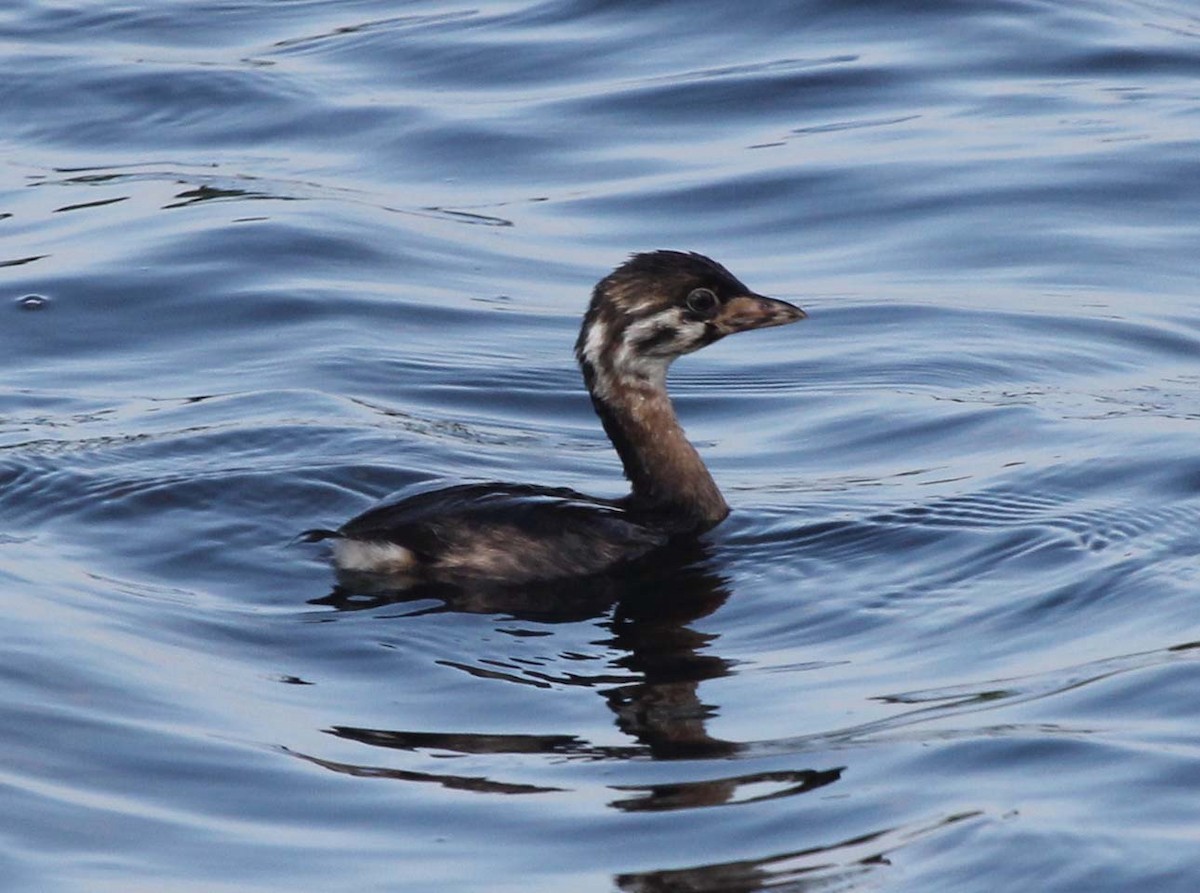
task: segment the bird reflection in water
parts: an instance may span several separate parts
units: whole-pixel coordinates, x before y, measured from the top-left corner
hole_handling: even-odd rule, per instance
[[[409,580],[389,591],[377,576],[355,579],[344,576],[332,592],[309,603],[352,612],[412,603],[416,609],[395,619],[440,612],[498,615],[538,624],[593,622],[609,634],[596,644],[616,653],[608,662],[612,671],[590,680],[613,714],[616,727],[630,740],[627,744],[597,744],[573,734],[510,734],[452,733],[338,726],[325,731],[339,738],[390,751],[450,753],[456,755],[527,755],[596,761],[736,759],[746,745],[711,735],[707,726],[719,708],[700,699],[700,684],[734,673],[734,664],[713,651],[720,636],[693,628],[693,624],[720,608],[731,594],[727,580],[715,570],[711,546],[702,540],[683,541],[617,573],[548,583],[505,586],[476,581],[468,585],[432,584],[414,587]],[[610,808],[626,813],[658,812],[716,806],[797,795],[824,788],[840,779],[842,767],[723,774],[711,779],[610,786]],[[767,860],[697,866],[683,870],[616,875],[616,889],[646,891],[691,890],[755,891],[790,873],[791,860]],[[384,765],[338,762],[295,752],[296,756],[339,774],[437,785],[446,789],[505,795],[551,793],[565,790],[552,785],[501,780],[481,775],[421,772]],[[482,674],[479,667],[442,661],[474,675]]]
[[[712,569],[711,546],[700,540],[683,541],[619,572],[570,580],[505,586],[478,580],[470,584],[435,583],[386,589],[377,575],[355,579],[344,576],[330,594],[309,602],[343,611],[361,611],[402,604],[420,605],[406,617],[437,612],[495,614],[538,623],[595,621],[611,635],[597,644],[619,653],[610,665],[623,672],[605,674],[596,686],[614,715],[616,726],[635,743],[627,745],[597,745],[572,735],[520,735],[419,732],[338,726],[329,733],[374,746],[401,750],[436,749],[461,754],[538,754],[588,758],[678,760],[737,756],[743,745],[710,735],[707,725],[718,709],[702,701],[698,690],[703,682],[731,674],[732,663],[711,651],[718,635],[693,629],[691,624],[717,610],[730,595],[726,580]],[[772,796],[800,792],[835,781],[839,769],[749,775],[696,783],[620,787],[622,795],[610,805],[623,811],[648,811],[718,804],[734,800],[743,785],[772,782]],[[495,792],[510,785],[485,780],[441,776],[422,779],[456,788],[468,787]],[[412,772],[319,762],[328,768],[353,774],[393,775],[414,781]],[[478,667],[456,665],[478,676]]]

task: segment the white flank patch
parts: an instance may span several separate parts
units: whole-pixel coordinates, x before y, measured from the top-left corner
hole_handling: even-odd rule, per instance
[[[373,542],[351,539],[338,539],[333,542],[333,553],[337,566],[344,571],[383,574],[395,574],[412,570],[416,564],[416,557],[412,551],[398,544],[382,542]]]

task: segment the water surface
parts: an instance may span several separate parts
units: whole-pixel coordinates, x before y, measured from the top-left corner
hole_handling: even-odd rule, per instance
[[[352,891],[1193,890],[1200,866],[1197,836],[1200,526],[1200,315],[1195,247],[1200,241],[1200,19],[1186,2],[762,3],[751,11],[721,3],[132,2],[12,2],[0,14],[0,580],[0,704],[0,880],[6,890]],[[679,362],[671,377],[680,414],[736,511],[725,525],[652,576],[440,597],[339,591],[321,552],[292,542],[304,528],[338,523],[386,494],[434,482],[503,479],[619,494],[621,470],[591,411],[569,353],[591,284],[630,252],[664,246],[710,253],[758,290],[801,303],[809,321],[737,337]]]

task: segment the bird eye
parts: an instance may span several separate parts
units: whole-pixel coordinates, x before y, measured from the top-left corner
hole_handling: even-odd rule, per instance
[[[718,301],[716,294],[712,290],[705,288],[696,288],[689,293],[686,299],[686,304],[688,308],[694,312],[705,315],[711,313],[717,305]]]

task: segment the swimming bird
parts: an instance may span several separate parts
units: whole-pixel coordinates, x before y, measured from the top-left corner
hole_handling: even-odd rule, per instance
[[[589,575],[639,559],[681,537],[694,537],[722,522],[731,510],[696,449],[686,438],[667,391],[667,371],[674,360],[734,333],[788,324],[804,318],[804,311],[790,303],[756,294],[718,262],[697,253],[662,250],[636,254],[596,284],[574,350],[594,408],[621,461],[632,492],[618,500],[589,497],[569,489],[497,483],[462,484],[388,501],[367,510],[335,530],[312,530],[303,535],[310,541],[331,539],[336,567],[342,572],[428,580],[484,579],[508,584]]]

